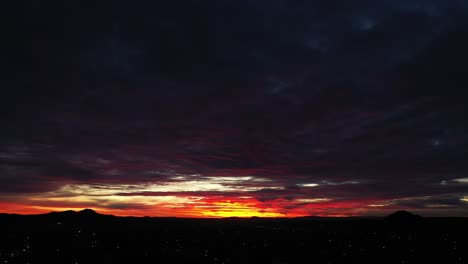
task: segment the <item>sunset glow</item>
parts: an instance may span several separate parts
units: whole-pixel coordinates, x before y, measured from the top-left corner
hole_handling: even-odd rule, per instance
[[[226,176],[178,175],[161,182],[128,184],[114,183],[79,184],[66,184],[54,190],[40,193],[33,193],[20,197],[13,195],[4,195],[4,199],[12,202],[2,202],[2,212],[9,213],[32,214],[69,210],[79,211],[85,208],[91,208],[101,213],[124,216],[197,217],[279,217],[320,216],[348,216],[361,215],[370,212],[381,214],[393,210],[398,203],[427,202],[427,208],[446,208],[442,205],[435,203],[433,197],[429,196],[397,199],[367,200],[346,199],[341,197],[325,197],[326,191],[332,187],[359,185],[359,182],[326,182],[298,184],[288,199],[280,198],[267,198],[272,194],[281,193],[285,191],[279,182],[262,177],[248,176]],[[465,202],[467,197],[462,197],[460,201]]]
[[[305,183],[297,184],[287,199],[283,198],[268,197],[286,192],[281,183],[264,177],[248,176],[214,176],[192,175],[179,175],[170,177],[165,181],[149,183],[105,183],[83,184],[65,184],[52,191],[31,193],[26,196],[4,195],[3,199],[11,202],[3,202],[1,211],[6,213],[34,214],[55,211],[73,210],[78,211],[88,207],[101,213],[124,216],[197,217],[288,217],[311,216],[351,216],[367,214],[371,212],[375,214],[382,214],[394,210],[399,203],[426,203],[429,209],[437,208],[450,209],[442,204],[438,204],[435,197],[430,196],[394,199],[348,199],[336,196],[326,197],[326,190],[338,187],[342,188],[362,184],[357,181],[347,182],[337,182],[321,181],[317,183]],[[454,180],[452,184],[466,184],[458,180]],[[467,196],[463,196],[460,201],[465,202]]]
[[[255,216],[262,217],[283,217],[286,215],[275,212],[268,212],[263,209],[255,207],[256,205],[253,203],[244,202],[246,203],[236,202],[227,201],[225,202],[213,202],[211,206],[217,209],[211,209],[207,211],[202,212],[204,216],[213,217],[251,217]]]
[[[330,198],[318,197],[313,198],[307,193],[309,185],[297,190],[296,199],[275,199],[262,201],[254,197],[261,193],[265,193],[281,191],[282,187],[267,179],[252,176],[246,177],[202,177],[198,180],[193,180],[188,176],[172,177],[170,181],[150,184],[112,184],[108,183],[98,184],[67,184],[53,191],[31,194],[26,197],[18,198],[11,195],[10,199],[21,200],[16,203],[3,205],[3,212],[36,213],[45,213],[51,211],[73,210],[77,211],[86,208],[91,208],[102,213],[120,215],[153,216],[202,217],[292,217],[312,215],[337,215],[341,216],[354,215],[357,206],[364,207],[365,203],[334,201]]]

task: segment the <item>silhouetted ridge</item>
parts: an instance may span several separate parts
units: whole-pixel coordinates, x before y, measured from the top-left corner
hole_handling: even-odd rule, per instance
[[[94,216],[99,215],[98,213],[91,209],[86,209],[79,211],[80,216],[81,215]]]
[[[72,210],[66,210],[68,211],[56,212],[51,212],[46,214],[49,215],[53,215],[68,216],[73,216],[77,214],[77,212]]]
[[[389,221],[404,222],[411,222],[420,220],[422,217],[418,215],[416,215],[407,211],[401,210],[402,211],[398,211],[386,217],[385,219]]]
[[[85,209],[77,212],[72,210],[70,210],[59,212],[51,212],[47,214],[43,215],[47,217],[53,217],[51,218],[58,220],[56,221],[65,220],[70,221],[74,221],[74,219],[83,219],[94,220],[98,218],[101,218],[101,216],[105,216],[98,213],[91,209]]]

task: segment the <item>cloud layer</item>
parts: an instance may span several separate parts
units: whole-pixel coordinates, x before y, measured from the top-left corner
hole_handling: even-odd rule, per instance
[[[397,209],[411,209],[426,215],[467,215],[468,186],[466,182],[468,131],[466,99],[468,34],[466,1],[326,1],[213,1],[174,3],[120,2],[78,3],[52,1],[41,3],[25,0],[10,5],[13,17],[6,35],[8,49],[3,50],[8,77],[1,81],[6,90],[0,101],[2,123],[0,133],[0,201],[7,212],[36,212],[54,209],[90,207],[122,215],[220,216],[245,215],[271,216],[384,214]]]

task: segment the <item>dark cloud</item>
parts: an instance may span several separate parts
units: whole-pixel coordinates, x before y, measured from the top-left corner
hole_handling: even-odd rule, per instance
[[[252,193],[260,201],[288,200],[322,197],[351,201],[400,199],[407,197],[451,195],[466,192],[464,185],[452,184],[451,180],[463,178],[468,170],[465,160],[468,141],[466,116],[467,50],[467,1],[316,1],[214,1],[174,3],[156,2],[101,1],[97,3],[51,1],[40,3],[24,0],[10,3],[4,65],[8,70],[2,85],[5,89],[0,99],[1,128],[0,133],[0,192],[14,194],[54,191],[68,184],[135,184],[172,182],[177,175],[221,176],[232,177],[253,176],[267,178],[279,189],[265,189]],[[318,188],[299,188],[297,184],[318,183]],[[245,188],[259,186],[257,182],[241,182]],[[360,184],[325,184],[355,181]],[[205,196],[219,195],[210,191]],[[147,196],[159,194],[143,192]]]
[[[459,206],[466,207],[466,203],[460,200],[461,196],[444,196],[426,197],[413,199],[401,200],[397,201],[397,206],[404,206],[408,208],[426,208],[449,207],[454,207]]]

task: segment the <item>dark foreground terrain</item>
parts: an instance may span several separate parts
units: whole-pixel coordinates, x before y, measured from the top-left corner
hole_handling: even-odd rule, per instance
[[[90,210],[86,210],[79,212],[66,212],[32,216],[0,215],[0,263],[180,263],[428,263],[468,263],[468,219],[458,218],[420,218],[405,212],[400,212],[386,218],[364,219],[353,218],[343,219],[316,218],[276,219],[253,218],[247,219],[189,219],[167,218],[129,218],[100,215]]]

